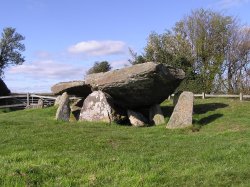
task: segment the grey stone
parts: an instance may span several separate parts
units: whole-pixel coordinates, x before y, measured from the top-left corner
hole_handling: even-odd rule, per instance
[[[73,95],[81,97],[85,97],[85,98],[92,92],[91,90],[91,86],[87,84],[85,84],[85,81],[72,81],[68,82],[62,82],[58,83],[51,87],[51,91],[56,95],[60,95],[65,92],[67,92],[69,95]]]
[[[58,97],[57,95],[55,102],[54,101],[54,106],[59,106],[60,104],[61,99],[61,95],[59,95]]]
[[[82,121],[97,121],[111,123],[113,120],[114,122],[114,110],[115,110],[113,106],[114,106],[112,98],[108,95],[100,91],[95,91],[89,95],[84,101],[83,106],[80,113],[80,117],[79,120]]]
[[[127,113],[129,120],[132,126],[138,127],[142,127],[147,126],[147,120],[141,113],[133,111],[134,110],[128,110]]]
[[[168,123],[166,127],[170,129],[179,128],[183,128],[187,127],[192,126],[192,122],[193,104],[194,96],[192,92],[188,92],[184,91],[179,97],[179,98],[172,114]]]
[[[77,99],[72,105],[71,103],[70,109],[71,107],[71,112],[73,115],[75,119],[75,120],[79,120],[80,112],[83,105],[84,99]]]
[[[154,106],[150,107],[149,112],[149,119],[151,124],[160,125],[160,124],[164,124],[165,122],[164,118],[160,105],[152,105]]]
[[[37,106],[38,105],[37,107],[40,108],[44,108],[44,103],[43,99],[39,99],[38,102]]]
[[[1,78],[0,79],[0,96],[5,96],[10,95],[11,92],[10,91],[7,86]]]
[[[25,107],[25,109],[35,109],[44,108],[44,101],[41,99],[39,99],[37,104],[31,104]]]
[[[100,90],[110,95],[118,104],[124,108],[128,108],[133,109],[147,107],[147,108],[153,105],[158,104],[165,100],[169,95],[173,93],[185,76],[185,74],[183,70],[175,68],[161,64],[157,64],[152,62],[148,62],[146,63],[140,64],[125,68],[104,73],[91,74],[86,77],[85,83],[91,85],[93,90]]]
[[[56,120],[69,121],[70,115],[69,97],[69,96],[66,92],[64,93],[63,93],[60,99],[61,100],[59,106],[57,110],[56,116]]]

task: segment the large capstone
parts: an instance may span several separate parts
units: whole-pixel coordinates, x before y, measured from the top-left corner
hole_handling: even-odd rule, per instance
[[[95,91],[89,95],[84,101],[80,114],[79,120],[82,121],[89,121],[104,122],[111,123],[112,121],[116,121],[116,117],[117,113],[113,99],[107,94],[102,92],[103,91]]]
[[[5,96],[10,95],[11,92],[10,91],[2,79],[0,77],[0,96]]]
[[[185,76],[185,74],[183,70],[175,68],[162,64],[158,64],[151,62],[140,64],[125,68],[104,73],[91,74],[86,77],[85,83],[91,85],[92,89],[96,90],[100,90],[110,95],[118,104],[124,108],[131,108],[129,109],[138,108],[149,107],[153,105],[158,104],[164,101],[169,95],[173,93]]]
[[[85,98],[92,92],[91,90],[91,86],[85,83],[85,81],[72,81],[68,82],[61,82],[52,86],[51,91],[52,89],[53,94],[57,95],[61,95],[62,93],[66,92],[70,95],[74,95],[79,97],[83,97]]]
[[[183,128],[187,127],[192,126],[192,120],[193,106],[194,96],[192,92],[189,92],[185,91],[181,93],[176,104],[173,112],[167,125],[167,128],[171,129],[178,128]]]

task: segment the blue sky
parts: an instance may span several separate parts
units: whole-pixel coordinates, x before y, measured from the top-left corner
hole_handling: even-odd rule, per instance
[[[142,52],[145,46],[148,35],[153,31],[160,33],[167,29],[171,29],[175,23],[194,10],[200,8],[210,9],[218,11],[222,11],[225,15],[231,15],[239,18],[242,24],[250,26],[250,0],[141,0],[126,0],[122,1],[112,0],[0,0],[1,9],[0,14],[0,31],[9,26],[17,29],[17,31],[26,37],[24,43],[26,47],[24,54],[26,61],[22,66],[13,66],[5,70],[5,76],[4,80],[12,92],[49,92],[51,86],[57,82],[75,80],[82,80],[86,71],[92,66],[95,61],[108,60],[114,69],[123,67],[128,62],[129,57],[128,47],[132,48],[138,53]]]

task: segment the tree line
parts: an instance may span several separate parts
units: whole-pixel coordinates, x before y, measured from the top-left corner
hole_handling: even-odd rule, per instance
[[[199,9],[192,12],[176,23],[172,29],[160,34],[152,32],[149,36],[143,53],[139,55],[135,52],[130,50],[132,58],[130,61],[131,64],[143,63],[149,61],[160,63],[168,64],[175,67],[183,69],[186,73],[186,78],[182,83],[178,90],[189,90],[196,93],[201,92],[212,93],[237,93],[241,92],[246,93],[250,93],[250,27],[245,27],[240,24],[239,20],[231,16],[226,16],[221,13],[209,10]]]

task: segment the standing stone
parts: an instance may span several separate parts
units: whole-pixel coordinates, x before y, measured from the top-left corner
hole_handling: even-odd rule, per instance
[[[37,107],[40,108],[44,108],[44,103],[43,99],[40,98],[38,101]]]
[[[166,128],[172,129],[177,128],[183,128],[187,127],[192,126],[192,122],[193,104],[194,96],[192,92],[188,92],[184,91],[179,97],[179,98],[173,112],[167,125]]]
[[[61,99],[60,101],[61,97],[61,95],[59,95],[58,97],[57,95],[55,102],[54,101],[54,106],[59,106],[60,104]]]
[[[66,92],[64,93],[63,93],[60,99],[60,103],[58,108],[57,111],[56,116],[56,120],[69,121],[70,115],[69,97],[69,96]]]
[[[84,99],[78,99],[69,107],[71,108],[71,112],[73,115],[76,121],[77,120],[78,122],[80,114],[82,106],[83,106]]]
[[[149,119],[151,124],[160,125],[160,124],[164,124],[165,122],[164,117],[162,111],[160,107],[160,105],[152,105],[154,106],[150,107],[149,112]]]
[[[115,114],[114,106],[112,98],[108,95],[101,91],[94,91],[84,100],[83,107],[82,107],[79,119],[81,121],[94,121],[111,123],[114,119],[114,112]]]
[[[130,110],[128,110],[127,113],[129,120],[132,126],[139,127],[141,127],[146,126],[147,122],[147,120],[141,113]]]

